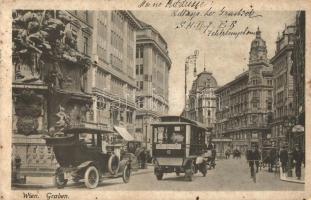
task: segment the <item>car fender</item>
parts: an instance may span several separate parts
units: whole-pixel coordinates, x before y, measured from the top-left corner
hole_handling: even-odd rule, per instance
[[[77,170],[80,170],[85,168],[89,166],[94,164],[94,161],[86,161],[82,163],[78,166],[77,165]]]
[[[128,159],[124,159],[120,161],[120,166],[118,172],[123,172],[123,171],[125,168],[125,166],[130,164],[130,161]]]

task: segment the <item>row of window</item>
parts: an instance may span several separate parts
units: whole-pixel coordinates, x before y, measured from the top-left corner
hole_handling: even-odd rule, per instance
[[[89,13],[91,11],[82,11],[74,10],[73,13],[75,15],[82,20],[87,23],[89,23],[89,18],[90,20]]]
[[[123,63],[121,59],[112,54],[110,56],[110,61],[112,66],[116,68],[120,71],[122,71]]]
[[[114,47],[116,49],[122,54],[123,50],[123,45],[124,41],[123,38],[116,33],[112,30],[111,31],[111,43],[112,47]]]
[[[247,133],[235,133],[230,135],[231,138],[236,140],[247,139]],[[258,139],[258,133],[251,133],[250,137],[253,139]]]
[[[123,83],[120,81],[114,78],[112,78],[111,81],[111,91],[115,91],[113,92],[120,95],[123,95]]]
[[[112,11],[111,16],[111,20],[114,25],[120,30],[122,31],[123,29],[124,19],[122,15],[117,11]]]
[[[275,78],[275,88],[277,89],[285,85],[287,81],[286,73],[283,73],[283,74]]]

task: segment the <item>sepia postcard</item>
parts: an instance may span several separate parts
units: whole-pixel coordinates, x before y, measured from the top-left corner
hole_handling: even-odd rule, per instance
[[[217,199],[289,199],[298,200],[311,199],[310,186],[310,146],[308,104],[310,100],[310,11],[311,2],[307,0],[292,1],[244,0],[239,1],[217,0],[62,0],[39,1],[31,0],[0,0],[0,118],[0,200],[31,199],[55,200],[60,199],[106,200],[123,199],[186,199],[194,200]]]

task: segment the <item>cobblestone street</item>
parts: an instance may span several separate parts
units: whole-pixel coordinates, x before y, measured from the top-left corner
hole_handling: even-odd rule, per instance
[[[121,178],[111,179],[104,180],[96,189],[97,190],[113,191],[114,190],[124,191],[135,190],[148,190],[157,191],[164,190],[177,191],[181,190],[194,191],[235,191],[239,190],[250,191],[254,190],[267,191],[281,190],[285,191],[290,190],[304,190],[304,184],[294,183],[283,181],[274,173],[268,173],[267,168],[261,170],[257,175],[257,182],[255,183],[252,181],[247,163],[244,158],[238,159],[233,159],[231,158],[227,160],[219,160],[217,163],[216,169],[209,170],[207,176],[203,177],[200,173],[196,174],[192,182],[185,181],[182,173],[180,177],[178,177],[173,173],[169,174],[165,174],[163,180],[159,181],[156,178],[153,173],[153,167],[150,166],[146,169],[135,172],[128,184],[124,184]],[[86,189],[83,183],[76,184],[71,183],[65,188],[71,190],[80,189]],[[34,178],[32,183],[44,184],[49,182],[52,183],[51,178],[44,180],[42,178],[35,180]],[[37,182],[41,181],[41,183]]]

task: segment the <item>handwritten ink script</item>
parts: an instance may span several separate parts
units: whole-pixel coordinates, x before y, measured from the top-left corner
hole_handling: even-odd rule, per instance
[[[249,23],[255,18],[262,17],[262,15],[256,12],[252,5],[248,6],[250,7],[241,8],[238,10],[231,10],[225,6],[214,6],[214,1],[200,0],[170,0],[164,1],[142,0],[138,5],[139,8],[166,8],[172,10],[171,16],[176,18],[176,23],[174,28],[181,30],[194,30],[199,32],[207,36],[212,37],[230,37],[237,38],[246,35],[251,35],[255,34],[255,30],[250,30]]]

